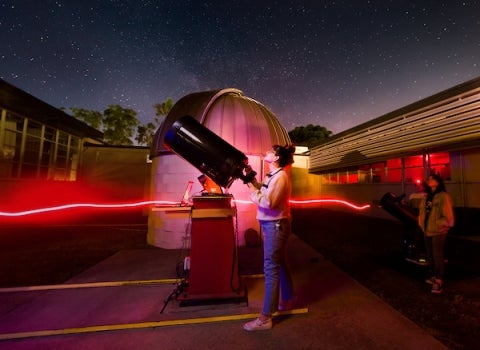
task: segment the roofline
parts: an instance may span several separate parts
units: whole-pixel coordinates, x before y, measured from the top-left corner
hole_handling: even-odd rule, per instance
[[[309,172],[314,173],[336,169],[342,169],[369,163],[383,161],[388,158],[406,157],[427,152],[456,151],[476,147],[479,141],[480,129],[480,77],[449,89],[417,102],[331,137],[311,149]]]
[[[328,143],[333,142],[337,139],[352,135],[353,133],[364,130],[400,116],[442,101],[452,96],[463,93],[476,88],[480,87],[480,77],[478,77],[445,90],[433,95],[410,104],[376,118],[363,123],[334,135],[326,139],[321,143],[313,148],[324,145]]]
[[[98,140],[103,140],[103,132],[96,129],[68,114],[57,108],[52,106],[7,82],[0,78],[0,108],[5,109],[12,112],[41,122],[48,126],[56,128],[84,138],[88,137]]]

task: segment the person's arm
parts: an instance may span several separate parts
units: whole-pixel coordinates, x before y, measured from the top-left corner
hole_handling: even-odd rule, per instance
[[[425,231],[425,216],[426,196],[425,196],[421,199],[419,207],[418,224],[422,231]]]
[[[258,182],[256,178],[255,177],[251,183],[254,188],[258,190],[261,188],[262,184],[263,183]]]
[[[442,233],[446,233],[448,232],[450,228],[454,226],[454,216],[453,205],[451,197],[448,193],[445,193],[443,197],[444,197],[442,208],[442,219],[439,226],[441,227],[441,231]]]
[[[279,172],[269,183],[267,188],[262,191],[260,190],[256,190],[252,191],[251,195],[251,199],[260,207],[270,209],[278,207],[282,200],[285,193],[285,188],[287,185],[287,178],[285,172]]]

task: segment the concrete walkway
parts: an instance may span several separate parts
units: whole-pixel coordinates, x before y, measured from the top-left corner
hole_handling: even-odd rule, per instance
[[[260,312],[263,295],[263,278],[259,274],[242,274],[248,297],[240,301],[183,306],[175,299],[164,304],[165,300],[177,286],[175,270],[179,257],[179,251],[158,248],[121,251],[62,285],[49,288],[0,289],[0,349],[18,350],[23,349],[198,349],[369,349],[447,349],[442,344],[329,262],[298,238],[292,237],[289,250],[298,296],[305,303],[302,307],[278,316],[271,331],[248,333],[241,326]],[[240,255],[240,266],[258,265],[258,248],[247,248],[253,252]]]

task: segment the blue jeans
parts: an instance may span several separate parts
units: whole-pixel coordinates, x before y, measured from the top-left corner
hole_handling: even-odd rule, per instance
[[[443,281],[444,279],[445,264],[444,263],[444,248],[446,239],[446,235],[436,235],[434,236],[429,236],[425,237],[426,241],[426,247],[427,253],[430,259],[433,276]]]
[[[264,254],[264,265],[265,287],[264,303],[262,311],[263,314],[269,316],[278,309],[279,297],[279,291],[281,294],[282,301],[287,301],[293,299],[293,282],[291,272],[288,265],[286,255],[286,245],[291,231],[289,219],[282,219],[273,221],[260,221],[263,236]]]

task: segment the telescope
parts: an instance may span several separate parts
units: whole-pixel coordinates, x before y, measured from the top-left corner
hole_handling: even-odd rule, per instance
[[[418,226],[417,219],[418,214],[411,207],[406,204],[402,203],[400,199],[393,193],[389,192],[386,192],[380,201],[380,204],[383,209],[396,218],[409,227],[414,227]]]
[[[244,171],[248,165],[248,159],[244,153],[237,149],[200,123],[193,117],[186,115],[175,121],[167,131],[164,138],[164,145],[168,150],[172,151],[188,162],[220,186],[228,189],[236,179],[240,179],[245,183],[252,182],[256,174],[254,171],[244,175]]]

